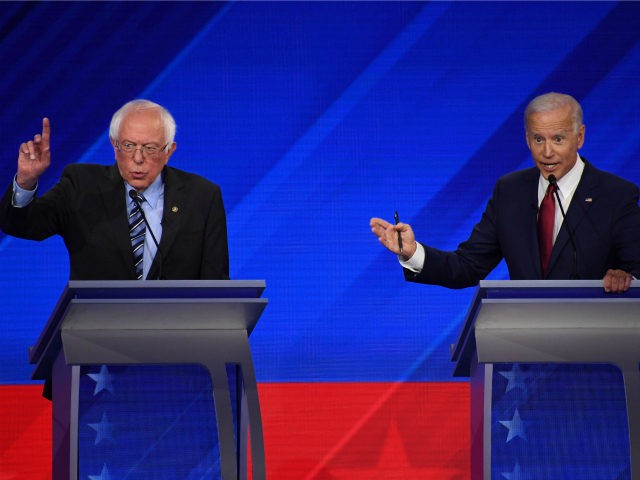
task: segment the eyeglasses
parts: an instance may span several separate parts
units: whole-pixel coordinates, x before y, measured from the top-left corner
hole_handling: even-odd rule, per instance
[[[129,142],[121,142],[123,143],[116,142],[116,148],[119,152],[123,152],[128,154],[131,156],[135,156],[136,151],[140,150],[142,156],[148,158],[152,158],[158,155],[162,152],[166,150],[170,143],[168,143],[161,147],[157,145],[153,144],[149,144],[139,145]]]

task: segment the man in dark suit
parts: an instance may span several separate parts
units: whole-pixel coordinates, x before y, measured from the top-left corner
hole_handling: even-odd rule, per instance
[[[42,196],[35,195],[39,178],[50,165],[50,122],[43,118],[42,132],[20,146],[17,173],[0,203],[0,227],[7,234],[26,239],[41,240],[56,234],[62,236],[69,254],[71,280],[137,279],[129,220],[136,206],[131,191],[141,195],[139,202],[149,224],[143,236],[142,279],[229,279],[229,270],[226,219],[220,188],[202,177],[167,166],[167,162],[176,149],[174,119],[164,107],[146,100],[135,100],[122,106],[113,116],[109,134],[117,162],[111,166],[75,164],[66,167],[59,182]]]
[[[504,257],[511,279],[603,279],[604,289],[609,292],[623,292],[629,288],[633,277],[640,276],[640,210],[638,206],[638,188],[630,182],[596,168],[577,154],[584,141],[585,127],[582,121],[582,109],[575,99],[569,95],[550,93],[532,99],[525,112],[526,140],[536,167],[511,173],[499,179],[480,221],[475,226],[469,238],[451,253],[418,243],[410,225],[401,223],[394,225],[380,218],[372,218],[370,224],[372,231],[389,250],[398,255],[407,280],[457,289],[475,285],[489,274]],[[547,254],[541,251],[544,235],[540,226],[543,204],[551,205]],[[562,207],[567,215],[563,219]],[[551,203],[543,201],[547,196]]]

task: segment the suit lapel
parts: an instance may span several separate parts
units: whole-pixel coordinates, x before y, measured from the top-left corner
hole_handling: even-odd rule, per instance
[[[186,203],[186,190],[184,184],[170,168],[166,167],[163,172],[164,180],[164,197],[162,223],[162,235],[160,241],[160,247],[161,255],[156,254],[147,278],[157,278],[159,271],[161,256],[169,252],[181,228],[182,220],[186,211],[185,207]]]
[[[110,231],[113,243],[117,247],[117,251],[122,252],[124,264],[129,266],[130,274],[131,279],[135,279],[135,271],[133,259],[133,255],[127,255],[127,252],[131,252],[131,246],[129,234],[129,229],[127,217],[127,207],[125,201],[125,193],[124,182],[117,169],[116,164],[109,169],[108,180],[98,186],[104,207],[108,214],[108,218],[113,219]]]
[[[538,194],[538,183],[540,174],[538,168],[531,168],[525,177],[518,195],[515,199],[520,199],[524,203],[517,211],[525,213],[522,216],[524,236],[522,241],[526,242],[522,247],[522,252],[532,252],[525,261],[531,262],[529,267],[535,274],[535,278],[542,278],[537,230]]]
[[[571,229],[575,243],[576,239],[575,233],[579,225],[584,219],[588,210],[587,208],[593,200],[595,191],[597,187],[597,180],[594,174],[593,168],[584,158],[585,167],[568,209],[565,211],[566,217],[562,225],[554,244],[549,264],[549,271],[551,270],[565,248],[572,249],[568,229]]]

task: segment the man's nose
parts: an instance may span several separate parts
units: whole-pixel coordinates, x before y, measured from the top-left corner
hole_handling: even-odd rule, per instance
[[[546,157],[551,157],[553,154],[553,150],[552,146],[549,142],[545,142],[543,146],[543,155]]]
[[[133,158],[136,163],[143,163],[144,161],[144,157],[142,153],[142,148],[140,147],[141,148],[136,148],[133,153]]]

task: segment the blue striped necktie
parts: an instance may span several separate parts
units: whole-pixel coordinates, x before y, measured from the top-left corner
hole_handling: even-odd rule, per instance
[[[141,206],[145,199],[141,194],[137,193],[136,192],[137,202],[134,201],[134,205],[129,216],[129,229],[136,272],[136,278],[141,281],[143,274],[143,256],[146,225],[143,219],[143,215],[141,210]]]

